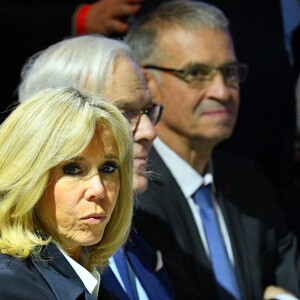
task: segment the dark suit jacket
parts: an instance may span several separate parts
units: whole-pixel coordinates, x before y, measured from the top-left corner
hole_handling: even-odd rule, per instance
[[[71,300],[80,299],[91,300],[95,299],[87,290],[83,283],[67,260],[57,248],[54,244],[49,244],[43,251],[43,260],[35,260],[30,257],[24,260],[17,259],[7,255],[0,254],[0,298],[4,300],[16,300],[25,299],[32,300],[36,299],[59,300]],[[99,292],[99,299],[104,300],[114,299],[106,291],[102,286]]]
[[[157,252],[148,245],[134,229],[132,229],[129,239],[124,247],[129,261],[136,275],[141,283],[150,300],[163,300],[174,299],[174,293],[172,285],[163,265],[157,271],[156,268],[159,263],[158,261]],[[110,267],[108,267],[101,276],[101,282],[108,291],[119,299],[122,300],[129,300],[129,298],[118,281]]]
[[[262,298],[264,288],[270,284],[278,285],[298,294],[298,276],[296,268],[296,243],[294,237],[286,230],[284,218],[278,209],[273,191],[265,177],[259,169],[247,161],[236,158],[230,155],[216,154],[213,159],[214,173],[214,180],[216,187],[216,196],[225,219],[231,241],[238,279],[244,300],[258,300]],[[139,206],[134,218],[134,223],[140,233],[153,247],[162,251],[167,271],[173,283],[176,295],[180,299],[217,299],[215,284],[210,262],[207,257],[189,206],[177,183],[155,150],[153,149],[150,156],[149,162],[154,173],[159,175],[151,181],[146,192],[138,197]]]

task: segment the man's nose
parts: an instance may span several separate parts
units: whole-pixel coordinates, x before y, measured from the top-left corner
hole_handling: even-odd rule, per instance
[[[208,87],[209,89],[209,94],[210,96],[220,100],[228,100],[230,95],[230,89],[231,87],[227,84],[226,83],[225,79],[220,71],[218,71],[212,79]]]
[[[135,141],[142,140],[147,140],[152,142],[155,138],[157,135],[155,127],[152,123],[150,119],[146,114],[142,114],[141,118],[138,125],[134,135],[134,139]]]

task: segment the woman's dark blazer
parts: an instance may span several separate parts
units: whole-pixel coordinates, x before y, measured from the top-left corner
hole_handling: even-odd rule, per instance
[[[17,259],[8,255],[0,254],[0,298],[3,300],[36,300],[40,299],[55,300],[71,300],[80,299],[91,300],[95,299],[87,290],[81,280],[67,260],[54,244],[51,243],[42,250],[42,257],[39,261],[30,257],[24,260]],[[99,294],[99,299],[103,300],[113,299],[107,294],[105,290],[101,287]]]

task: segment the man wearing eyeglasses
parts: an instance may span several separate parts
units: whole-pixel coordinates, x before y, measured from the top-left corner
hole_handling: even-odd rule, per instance
[[[72,87],[101,95],[107,100],[117,106],[128,120],[133,134],[134,170],[133,184],[134,192],[138,194],[146,190],[148,183],[147,172],[146,168],[149,152],[156,134],[155,125],[160,119],[163,107],[152,102],[144,77],[138,65],[133,58],[132,51],[125,43],[96,35],[84,36],[66,39],[53,45],[33,56],[23,68],[22,79],[19,89],[19,102],[24,101],[39,90],[50,87]],[[103,292],[102,286],[118,299],[130,300],[135,299],[166,300],[174,298],[171,284],[164,268],[160,252],[150,248],[133,228],[130,234],[129,241],[110,260],[108,269],[101,274],[101,286],[98,299],[107,299]]]
[[[201,2],[181,1],[172,1],[163,4],[130,29],[125,39],[132,48],[145,73],[153,100],[164,105],[164,113],[157,127],[158,137],[155,142],[149,158],[151,170],[155,175],[146,192],[139,196],[139,204],[134,223],[145,239],[153,246],[161,249],[167,270],[173,283],[178,299],[236,299],[255,300],[263,298],[264,291],[269,285],[281,287],[297,295],[299,282],[296,267],[296,242],[294,236],[286,230],[284,218],[277,206],[273,190],[262,171],[250,162],[232,156],[219,153],[213,149],[219,144],[231,136],[238,115],[240,83],[247,77],[247,66],[237,60],[229,28],[228,20],[220,10],[215,7]]]

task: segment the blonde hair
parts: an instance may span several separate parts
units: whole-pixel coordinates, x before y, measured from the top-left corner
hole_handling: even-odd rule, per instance
[[[42,247],[51,241],[51,236],[45,238],[40,232],[47,232],[35,213],[35,208],[47,186],[51,169],[62,162],[82,153],[93,137],[98,124],[105,124],[109,127],[116,142],[118,150],[120,165],[119,175],[121,184],[117,202],[110,221],[106,227],[103,237],[99,243],[89,247],[88,269],[94,265],[102,267],[106,264],[109,257],[113,255],[126,240],[131,223],[133,200],[132,188],[133,168],[132,134],[127,122],[117,108],[95,95],[80,92],[71,87],[66,89],[44,89],[17,107],[0,127],[0,248],[2,253],[11,255],[22,259],[30,256],[38,256]]]

